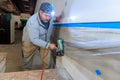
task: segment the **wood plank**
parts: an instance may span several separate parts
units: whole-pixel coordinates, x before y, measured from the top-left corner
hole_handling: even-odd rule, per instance
[[[39,70],[33,70],[31,71],[25,71],[17,72],[3,73],[0,74],[0,80],[40,80],[41,71]],[[73,80],[71,76],[69,75],[65,69],[61,68],[59,69],[49,69],[45,70],[43,77],[43,80]]]
[[[0,52],[0,73],[1,73],[5,72],[6,68],[6,57],[7,53],[3,52]]]

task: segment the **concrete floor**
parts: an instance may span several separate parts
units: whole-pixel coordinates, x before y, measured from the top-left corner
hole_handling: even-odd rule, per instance
[[[11,44],[0,44],[0,52],[4,52],[7,53],[7,63],[6,72],[14,72],[22,70],[21,69],[22,63],[22,59],[21,52],[22,54],[21,43],[22,31],[20,30],[15,30],[15,42]]]

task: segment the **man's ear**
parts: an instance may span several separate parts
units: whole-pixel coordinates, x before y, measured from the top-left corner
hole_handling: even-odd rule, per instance
[[[42,13],[41,9],[38,13],[42,14],[40,13]]]
[[[40,14],[42,14],[44,12],[40,10],[39,13]]]

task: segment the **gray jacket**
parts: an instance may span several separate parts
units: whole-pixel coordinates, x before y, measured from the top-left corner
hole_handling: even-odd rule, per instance
[[[38,13],[35,13],[34,15],[29,18],[27,22],[25,28],[24,26],[23,32],[22,41],[25,42],[31,43],[37,46],[44,48],[48,48],[50,43],[50,38],[52,31],[53,28],[52,23],[52,19],[50,20],[50,24],[48,30],[47,30],[42,27],[46,27],[41,23],[41,21],[39,17]]]

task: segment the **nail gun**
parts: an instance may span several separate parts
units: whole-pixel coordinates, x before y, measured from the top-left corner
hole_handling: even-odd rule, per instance
[[[52,50],[52,55],[57,56],[64,56],[64,40],[60,38],[60,39],[57,40],[57,44],[58,50]]]

